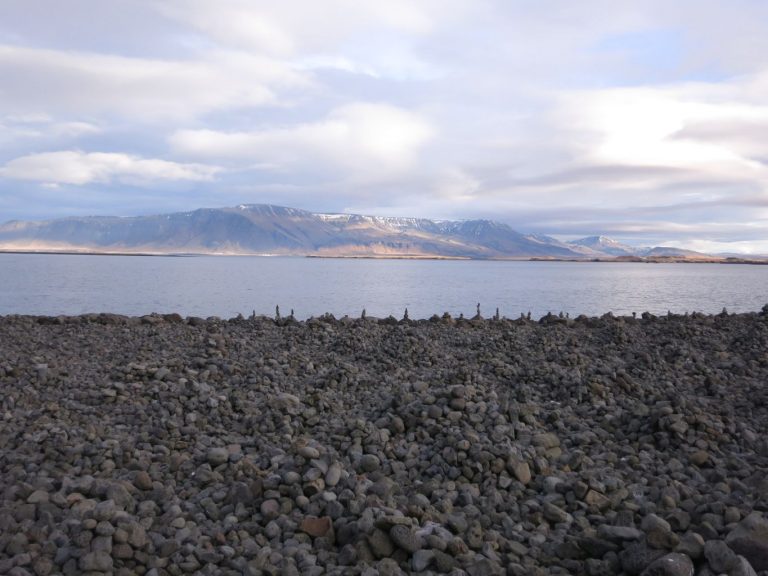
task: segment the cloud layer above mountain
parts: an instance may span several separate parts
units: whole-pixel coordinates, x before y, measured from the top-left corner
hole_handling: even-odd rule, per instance
[[[492,217],[525,231],[572,237],[602,233],[633,243],[674,245],[710,251],[768,251],[768,36],[764,33],[768,4],[759,0],[661,2],[478,0],[271,2],[259,0],[106,0],[4,0],[0,10],[0,220],[48,218],[72,214],[134,214],[259,202],[296,206],[317,211],[342,211],[441,218]]]

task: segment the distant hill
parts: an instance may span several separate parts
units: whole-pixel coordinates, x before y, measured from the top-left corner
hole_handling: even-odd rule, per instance
[[[604,236],[590,236],[570,242],[570,244],[583,247],[599,253],[617,256],[636,255],[638,249]]]
[[[643,258],[673,258],[696,259],[712,259],[713,256],[695,251],[666,246],[648,247],[636,247],[621,243],[611,238],[604,236],[590,236],[567,243],[572,246],[579,246],[593,251],[599,254],[610,255],[616,257],[626,257],[631,256]]]
[[[707,255],[694,251],[671,247],[660,246],[657,247],[642,249],[638,252],[643,256],[650,257],[664,256],[662,257],[678,257],[695,258],[706,257]]]
[[[640,251],[601,236],[566,243],[544,235],[524,235],[501,223],[484,219],[455,221],[340,214],[314,213],[298,209],[271,205],[253,204],[226,208],[205,209],[161,215],[126,217],[99,216],[75,217],[33,222],[13,221],[0,225],[0,250],[67,251],[110,253],[141,253],[260,254],[317,256],[503,259],[526,258],[581,259],[622,255],[642,255]],[[653,248],[649,251],[661,251],[678,249]]]

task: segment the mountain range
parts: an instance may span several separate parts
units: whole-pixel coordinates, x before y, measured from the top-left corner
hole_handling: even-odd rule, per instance
[[[708,258],[704,254],[667,247],[635,248],[602,236],[593,236],[569,242],[564,242],[545,235],[521,234],[505,224],[485,219],[455,221],[342,214],[314,213],[299,209],[263,204],[244,204],[235,207],[198,210],[150,216],[120,217],[103,216],[73,217],[44,221],[11,221],[0,225],[0,250],[9,251],[181,254],[254,254],[344,257],[374,257],[516,259],[538,258],[547,259],[640,258],[647,257]]]

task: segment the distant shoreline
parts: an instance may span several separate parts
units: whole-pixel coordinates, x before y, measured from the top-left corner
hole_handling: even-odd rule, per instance
[[[229,256],[306,258],[323,259],[384,260],[435,260],[482,261],[549,262],[600,263],[635,263],[658,264],[735,264],[768,265],[768,258],[737,258],[733,257],[721,258],[691,258],[671,256],[643,257],[629,256],[621,256],[613,258],[573,258],[539,257],[476,258],[457,256],[425,255],[388,255],[382,254],[336,255],[300,254],[219,253],[204,252],[176,253],[138,252],[114,251],[44,250],[0,249],[0,254],[68,255],[110,256],[176,257]]]
[[[737,264],[768,265],[768,258],[689,258],[674,256],[618,256],[614,258],[563,258],[532,256],[526,256],[503,258],[472,258],[465,256],[446,256],[423,254],[352,254],[348,255],[310,254],[270,254],[206,252],[103,252],[92,250],[12,250],[0,249],[0,254],[29,254],[75,256],[145,256],[179,258],[190,258],[204,256],[245,256],[265,258],[309,258],[351,260],[447,260],[505,262],[572,262],[583,263],[590,262],[610,264]]]

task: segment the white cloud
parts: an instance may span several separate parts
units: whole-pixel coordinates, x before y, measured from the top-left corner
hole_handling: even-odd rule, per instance
[[[0,169],[0,177],[12,179],[37,181],[52,185],[63,184],[84,185],[94,183],[107,184],[115,182],[142,185],[147,185],[159,181],[210,181],[221,168],[200,164],[183,164],[157,159],[149,159],[118,153],[87,153],[79,151],[59,151],[29,155],[12,160]]]
[[[371,0],[325,0],[321,2],[308,2],[304,0],[285,0],[278,2],[263,0],[220,0],[215,3],[205,0],[161,0],[154,6],[160,13],[194,29],[208,41],[223,48],[264,55],[293,63],[298,69],[331,68],[383,78],[431,78],[440,73],[442,67],[434,67],[418,54],[417,45],[451,23],[461,23],[464,15],[469,13],[477,3],[470,0],[390,0],[386,2]]]
[[[296,169],[308,171],[338,171],[337,176],[371,180],[400,175],[416,166],[421,149],[433,137],[433,130],[428,122],[416,113],[386,104],[354,103],[334,109],[324,118],[316,122],[250,132],[224,132],[212,130],[184,130],[176,132],[170,139],[171,146],[177,153],[194,158],[243,161],[274,166],[280,169]]]
[[[746,216],[739,203],[744,196],[768,195],[768,143],[763,136],[768,125],[768,76],[764,72],[716,82],[674,82],[652,86],[567,90],[545,98],[552,104],[539,116],[539,132],[550,140],[541,147],[541,136],[530,137],[531,145],[526,146],[526,138],[511,140],[505,145],[508,159],[526,158],[526,162],[505,162],[493,151],[477,152],[478,134],[470,135],[467,148],[476,162],[469,172],[483,183],[478,194],[489,206],[510,214],[552,207],[553,211],[591,210],[596,215],[606,208],[636,215],[639,209],[655,207],[657,212],[644,211],[649,231],[656,225],[660,231],[664,211],[674,210],[676,218],[701,218],[714,215],[734,225]],[[552,231],[568,229],[568,219],[531,222],[531,226],[550,226]],[[616,224],[615,214],[605,221],[606,229]],[[475,160],[484,156],[485,163]],[[527,162],[532,148],[533,158]]]
[[[98,134],[102,132],[102,129],[98,126],[89,122],[75,121],[68,122],[59,122],[51,124],[49,131],[53,136],[67,138],[77,138],[81,136]]]
[[[349,37],[363,37],[387,31],[422,36],[430,32],[442,21],[460,18],[461,13],[471,4],[466,0],[422,0],[415,2],[408,0],[390,0],[384,3],[373,0],[325,0],[321,2],[308,2],[301,0],[285,0],[278,2],[263,0],[221,0],[215,3],[204,0],[161,0],[154,5],[163,14],[192,26],[221,45],[287,57],[293,57],[309,52],[321,52],[341,47]]]
[[[76,139],[82,136],[98,134],[102,132],[102,128],[89,122],[75,121],[69,121],[57,122],[45,115],[31,115],[18,117],[10,116],[0,119],[0,144],[17,143],[22,139],[42,139],[69,140]]]
[[[748,255],[753,254],[768,255],[768,240],[760,240],[720,241],[697,238],[692,238],[684,241],[674,240],[668,241],[663,245],[684,248],[710,254],[715,254],[719,253]]]
[[[309,86],[307,76],[284,63],[256,55],[232,52],[214,51],[197,60],[168,60],[124,57],[85,52],[69,52],[0,45],[0,74],[3,78],[3,88],[0,92],[0,106],[9,114],[29,114],[42,110],[51,115],[119,115],[146,122],[165,122],[192,118],[210,111],[274,104],[278,102],[275,90]]]
[[[703,173],[754,178],[765,166],[753,157],[768,157],[768,143],[752,127],[768,124],[768,105],[764,104],[768,95],[768,86],[761,76],[737,79],[731,83],[690,83],[657,87],[625,88],[571,92],[564,97],[565,104],[561,112],[562,125],[570,117],[572,133],[578,132],[586,143],[583,152],[585,160],[603,164],[668,166],[698,170]],[[711,131],[704,136],[697,128],[713,125],[727,129],[720,135]],[[751,102],[757,91],[762,92],[762,101]]]

